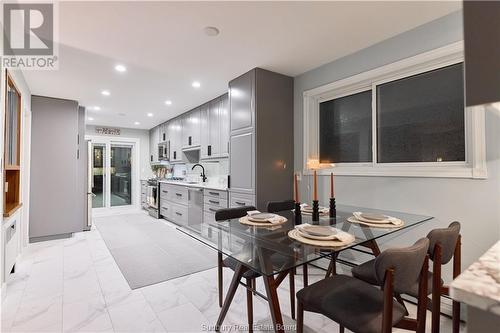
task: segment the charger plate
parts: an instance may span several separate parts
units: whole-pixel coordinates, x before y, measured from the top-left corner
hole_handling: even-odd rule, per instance
[[[275,218],[279,218],[279,222],[275,223],[267,222],[259,222],[251,221],[248,217],[248,216],[241,217],[239,220],[240,223],[246,225],[262,227],[272,227],[284,224],[286,221],[287,223],[287,218],[277,215],[276,216]]]
[[[305,244],[318,247],[324,247],[329,248],[340,247],[348,245],[355,241],[355,237],[352,235],[339,230],[338,233],[343,235],[347,239],[343,241],[337,240],[316,240],[308,238],[302,236],[298,230],[293,229],[288,232],[288,235],[290,238]]]
[[[395,223],[371,223],[358,220],[356,217],[352,216],[348,218],[347,217],[347,221],[353,223],[364,225],[376,228],[383,228],[387,229],[400,228],[406,224],[402,220],[394,218]]]

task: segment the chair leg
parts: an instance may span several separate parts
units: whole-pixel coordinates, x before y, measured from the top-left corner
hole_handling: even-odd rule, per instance
[[[303,283],[304,287],[307,287],[308,285],[308,269],[307,264],[304,264],[303,267]]]
[[[400,303],[405,309],[405,316],[408,316],[409,314],[409,313],[403,299],[402,298],[400,294],[395,294],[395,297],[399,304]]]
[[[460,325],[460,303],[455,301],[454,301],[452,303],[452,332],[455,333],[459,333]]]
[[[299,300],[297,303],[297,321],[296,325],[297,327],[296,329],[297,333],[303,333],[303,322],[304,312],[303,305]]]
[[[439,333],[440,329],[440,306],[441,284],[441,261],[442,251],[441,246],[438,242],[434,248],[433,274],[432,287],[432,303],[431,332],[434,333]]]
[[[344,333],[345,331],[345,330],[344,326],[340,325],[339,326],[339,333]]]
[[[222,253],[219,252],[218,255],[218,289],[219,307],[222,307],[223,301],[223,264]]]
[[[248,332],[253,332],[253,300],[252,291],[248,289],[247,290],[247,307],[248,327]],[[252,284],[252,279],[247,278],[246,281],[247,286],[251,286]]]
[[[289,277],[290,296],[291,312],[291,318],[294,319],[295,319],[295,268],[294,268],[290,270]]]

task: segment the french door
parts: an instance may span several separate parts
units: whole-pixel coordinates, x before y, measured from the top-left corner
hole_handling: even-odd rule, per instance
[[[110,209],[125,208],[130,208],[137,205],[139,201],[137,200],[138,186],[137,171],[136,150],[138,145],[132,140],[116,140],[105,137],[91,137],[91,153],[89,157],[89,164],[91,168],[89,183],[92,194],[92,207],[95,212],[103,212]]]

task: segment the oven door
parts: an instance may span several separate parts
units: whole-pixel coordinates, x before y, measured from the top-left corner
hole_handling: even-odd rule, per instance
[[[147,188],[147,203],[149,207],[153,208],[158,209],[158,186],[154,185],[148,185]]]

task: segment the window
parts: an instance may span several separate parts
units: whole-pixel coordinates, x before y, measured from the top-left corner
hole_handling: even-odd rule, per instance
[[[372,162],[372,95],[371,91],[365,91],[359,93],[323,102],[320,103],[320,163],[339,163]]]
[[[335,163],[334,170],[327,166],[318,172],[326,174],[332,171],[339,175],[480,178],[486,178],[484,107],[464,107],[464,85],[463,44],[458,42],[453,44],[334,82],[304,92],[304,154],[303,165],[305,172],[309,172],[307,165],[309,160],[318,160],[322,163]]]
[[[390,82],[376,86],[377,104],[377,163],[427,162],[465,161],[465,126],[463,64],[461,63]]]

